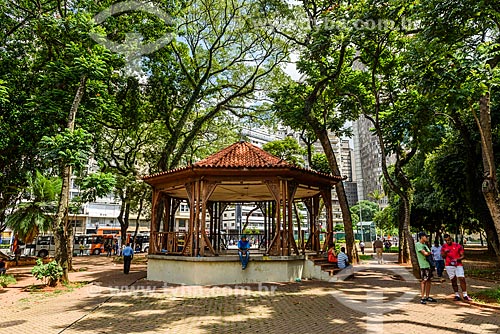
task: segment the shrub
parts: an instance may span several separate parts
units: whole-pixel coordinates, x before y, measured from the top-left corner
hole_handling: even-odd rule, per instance
[[[0,287],[6,287],[9,285],[14,284],[17,282],[15,278],[11,275],[0,275]]]
[[[37,280],[41,280],[44,284],[48,284],[50,286],[55,286],[58,280],[62,277],[63,273],[62,268],[58,265],[56,261],[52,261],[44,265],[42,259],[37,259],[37,264],[33,267],[31,272]]]

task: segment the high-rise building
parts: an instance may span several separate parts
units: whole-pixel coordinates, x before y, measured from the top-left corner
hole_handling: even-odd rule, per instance
[[[353,123],[353,136],[354,152],[354,180],[357,184],[358,200],[371,200],[368,194],[372,193],[376,190],[382,193],[382,156],[376,135],[370,130],[374,125],[367,119],[362,117]],[[378,203],[383,206],[387,204],[387,199],[385,198]]]

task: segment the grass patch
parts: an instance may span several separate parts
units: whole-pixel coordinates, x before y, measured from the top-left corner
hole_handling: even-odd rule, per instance
[[[492,304],[500,305],[500,287],[496,287],[498,288],[494,288],[475,292],[471,294],[474,299],[475,300],[481,302],[481,303]]]
[[[51,287],[45,284],[31,285],[22,290],[29,293],[30,297],[23,298],[19,300],[22,303],[28,303],[55,297],[67,293],[69,293],[90,283],[87,281],[77,281],[63,284],[56,287]]]
[[[364,260],[371,260],[372,258],[372,256],[370,255],[366,255],[360,254],[359,257],[359,259],[363,261]]]
[[[75,290],[73,289],[77,289],[80,288],[89,284],[89,282],[87,281],[79,281],[75,282],[65,283],[63,285],[66,289],[65,293],[66,292],[71,292]]]
[[[147,262],[147,257],[143,256],[135,256],[135,254],[131,262],[133,264],[146,264]],[[123,264],[123,257],[121,256],[114,256],[112,260],[113,263],[122,264]]]
[[[9,285],[11,285],[17,283],[17,282],[13,275],[0,275],[0,287],[6,287]]]
[[[496,268],[486,268],[482,269],[468,269],[466,272],[467,275],[471,277],[487,279],[496,281],[500,281],[500,269]]]
[[[34,285],[30,285],[23,289],[23,291],[29,292],[32,293],[42,292],[45,285],[41,284],[36,285],[32,284]]]

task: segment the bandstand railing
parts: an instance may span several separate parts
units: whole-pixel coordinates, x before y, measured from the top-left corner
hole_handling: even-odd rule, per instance
[[[151,235],[150,250],[150,254],[160,254],[164,253],[175,254],[181,254],[183,249],[186,238],[186,232],[152,232]]]

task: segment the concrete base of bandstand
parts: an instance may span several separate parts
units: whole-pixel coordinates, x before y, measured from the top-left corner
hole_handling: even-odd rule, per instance
[[[304,270],[308,258],[304,255],[280,256],[251,255],[249,264],[245,270],[242,270],[241,264],[237,255],[228,255],[212,257],[193,257],[162,255],[148,255],[147,279],[166,282],[175,284],[198,285],[207,285],[274,282],[291,282],[303,278]]]

